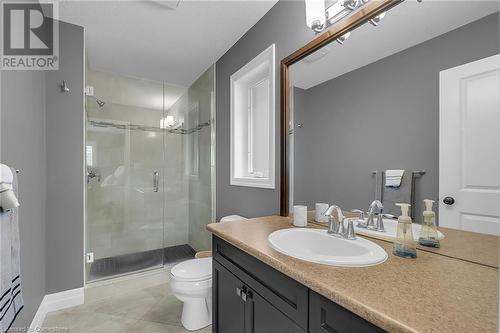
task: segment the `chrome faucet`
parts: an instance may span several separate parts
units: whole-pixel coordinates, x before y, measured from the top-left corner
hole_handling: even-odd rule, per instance
[[[383,204],[378,200],[374,200],[371,204],[369,208],[368,217],[366,224],[360,225],[358,223],[358,227],[361,227],[381,232],[385,232],[385,228],[383,222]],[[374,218],[375,214],[374,211],[376,207],[378,209],[377,220],[375,223]]]
[[[331,205],[324,213],[324,215],[329,217],[329,227],[327,233],[347,239],[352,240],[356,239],[353,223],[353,219],[346,219],[344,216],[340,207],[335,205]],[[335,219],[333,213],[335,209],[337,215],[337,219]],[[345,223],[345,219],[349,222],[346,230]]]

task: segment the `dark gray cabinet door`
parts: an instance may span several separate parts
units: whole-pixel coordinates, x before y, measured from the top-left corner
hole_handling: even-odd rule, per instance
[[[248,290],[245,305],[245,310],[246,314],[245,319],[245,333],[304,333],[305,331],[297,325],[290,319],[259,295],[251,290]]]
[[[220,333],[244,333],[245,313],[245,303],[242,298],[238,296],[237,291],[242,289],[243,283],[227,270],[223,267],[214,261],[213,270],[213,320],[214,324],[213,328],[213,332]]]
[[[324,297],[312,291],[311,290],[310,295],[309,309],[310,313],[309,318],[309,333],[383,333],[384,331],[362,318]]]

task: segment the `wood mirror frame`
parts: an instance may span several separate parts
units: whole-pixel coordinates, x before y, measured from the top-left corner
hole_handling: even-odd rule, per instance
[[[289,188],[290,184],[289,179],[289,114],[290,110],[289,67],[295,63],[333,41],[348,32],[365,23],[370,19],[398,4],[404,0],[373,0],[365,5],[359,10],[346,18],[334,24],[298,50],[281,60],[280,67],[280,167],[280,216],[289,216]]]

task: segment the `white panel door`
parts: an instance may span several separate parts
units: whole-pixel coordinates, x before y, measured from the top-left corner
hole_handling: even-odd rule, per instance
[[[440,72],[440,146],[439,189],[440,201],[439,206],[440,226],[488,234],[500,235],[500,55],[496,55]]]

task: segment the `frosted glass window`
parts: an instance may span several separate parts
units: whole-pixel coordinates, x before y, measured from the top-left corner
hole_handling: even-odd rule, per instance
[[[274,43],[246,65],[231,76],[231,185],[267,188],[275,188],[275,90],[275,48]]]
[[[249,90],[248,127],[248,174],[256,178],[269,178],[269,149],[270,143],[266,136],[269,131],[269,79],[267,78],[252,86]]]
[[[94,146],[90,145],[86,145],[86,162],[87,166],[94,166]]]

